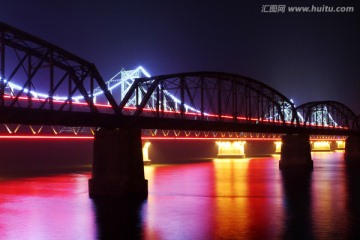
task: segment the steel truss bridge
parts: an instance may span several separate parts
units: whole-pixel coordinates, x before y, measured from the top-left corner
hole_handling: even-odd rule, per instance
[[[152,76],[142,67],[130,71],[122,70],[109,80],[105,82],[95,65],[55,45],[6,24],[0,22],[0,123],[0,134],[9,136],[22,135],[63,135],[92,136],[97,128],[142,128],[144,137],[185,137],[204,138],[211,137],[236,138],[240,137],[277,138],[286,133],[301,133],[314,135],[339,136],[347,136],[359,133],[359,118],[344,104],[334,101],[311,102],[295,106],[291,100],[276,90],[257,80],[235,74],[216,72],[197,72]]]

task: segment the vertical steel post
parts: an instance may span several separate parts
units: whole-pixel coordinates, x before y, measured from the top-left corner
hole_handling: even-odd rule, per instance
[[[265,116],[264,105],[264,98],[262,94],[260,99],[261,103],[261,123],[265,122],[264,121]],[[263,92],[262,88],[261,91],[262,92]]]
[[[140,84],[136,83],[137,85],[135,91],[135,106],[137,110],[139,106],[139,85]],[[132,83],[135,84],[135,83],[136,82]]]
[[[28,63],[27,80],[27,85],[26,83],[25,88],[27,88],[27,94],[28,104],[28,108],[31,108],[32,104],[32,99],[30,91],[31,91],[31,83],[32,79],[30,79],[32,74],[32,59],[31,55],[29,55],[28,59]]]
[[[156,117],[158,117],[159,119],[160,115],[160,111],[159,113],[160,109],[160,86],[158,85],[156,89],[156,107],[155,105],[156,109]]]
[[[219,121],[222,121],[222,104],[221,91],[222,93],[221,85],[221,81],[218,77],[217,79],[218,91],[217,93],[218,97],[217,95],[218,105],[218,113]]]
[[[50,109],[53,110],[53,102],[54,86],[54,68],[53,59],[54,55],[52,50],[50,53],[50,86],[49,97],[48,95],[49,99]]]
[[[321,124],[323,128],[324,126],[324,104],[321,104]]]
[[[260,103],[261,96],[258,94],[256,95],[256,99],[257,103],[256,101],[257,109],[257,121],[261,120],[260,119],[261,114],[260,113],[261,110],[260,109],[261,105],[260,107],[261,104]]]
[[[281,111],[279,115],[281,115],[279,116],[283,118],[281,119],[283,124],[287,123],[284,121],[286,121],[285,116],[284,112],[285,114],[285,103],[282,99],[281,110]]]
[[[202,75],[200,79],[201,96],[201,120],[204,120],[204,110],[205,112],[204,103],[204,78]]]
[[[181,97],[180,95],[181,100],[180,107],[180,111],[181,119],[185,119],[185,109],[184,105],[185,99],[185,80],[183,76],[181,76],[180,81],[180,91]]]
[[[91,74],[90,79],[90,99],[89,97],[90,105],[90,110],[93,112],[95,108],[94,103],[94,78],[92,73],[89,74]]]
[[[72,111],[72,81],[71,77],[72,73],[70,70],[68,73],[68,93],[69,109],[67,110]]]
[[[252,95],[251,97],[251,91],[249,91],[247,92],[248,96],[247,97],[249,101],[249,123],[251,123],[252,113],[252,97],[251,99]]]
[[[245,118],[247,122],[249,120],[248,105],[248,87],[246,83],[244,91],[245,100],[244,102],[245,110]]]
[[[275,110],[275,104],[273,103],[272,106],[272,115],[273,113],[272,119],[273,124],[275,121],[275,115],[276,117]],[[273,96],[272,100],[273,99],[272,103],[273,101],[274,103],[274,98]]]
[[[233,92],[232,96],[233,104],[232,102],[233,112],[233,121],[236,122],[237,122],[237,113],[238,115],[237,110],[237,86],[234,78],[232,81],[232,94]]]
[[[163,80],[161,80],[160,85],[161,105],[161,113],[162,113],[161,115],[163,118],[164,114],[165,107],[164,103],[165,105],[164,100],[165,102],[164,93],[164,84]]]
[[[4,106],[4,99],[5,87],[6,85],[4,81],[6,79],[5,76],[5,31],[2,31],[0,37],[0,102],[1,106]]]

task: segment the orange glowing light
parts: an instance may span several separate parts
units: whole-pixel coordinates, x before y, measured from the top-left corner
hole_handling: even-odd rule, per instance
[[[145,143],[142,149],[143,156],[143,160],[146,161],[150,161],[149,156],[149,148],[151,144],[150,142],[145,142]]]
[[[72,140],[93,140],[94,138],[94,136],[61,136],[43,135],[0,135],[0,139],[39,139],[54,139],[54,140],[58,139],[62,139],[67,140],[65,139]]]
[[[346,142],[342,140],[338,140],[337,142],[336,140],[337,146],[337,148],[340,149],[345,149]]]
[[[216,141],[216,143],[218,146],[218,156],[245,156],[244,149],[244,145],[247,143],[244,141],[231,141],[233,142],[227,141]]]
[[[275,146],[275,153],[280,153],[281,151],[282,141],[276,141],[274,142]]]
[[[313,144],[313,150],[323,151],[327,151],[331,150],[331,142],[329,141],[314,141]]]
[[[250,137],[248,138],[244,137],[240,138],[236,137],[232,138],[226,137],[176,137],[173,136],[169,137],[143,137],[140,139],[145,140],[229,140],[250,141],[248,140],[255,141],[271,141],[282,140],[279,138],[258,138]]]

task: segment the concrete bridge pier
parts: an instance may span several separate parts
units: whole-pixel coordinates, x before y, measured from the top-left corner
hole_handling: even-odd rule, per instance
[[[313,162],[311,158],[311,149],[310,144],[309,135],[295,134],[287,134],[282,137],[281,154],[281,158],[279,164],[279,169],[296,168],[306,168],[313,169]]]
[[[140,198],[147,198],[148,190],[148,186],[147,181],[144,176],[144,170],[142,153],[141,130],[139,129],[108,129],[102,128],[95,133],[94,146],[92,177],[89,181],[89,196],[92,198],[103,196],[130,196]]]
[[[345,145],[345,160],[347,164],[356,164],[360,166],[360,136],[351,136],[347,137]]]

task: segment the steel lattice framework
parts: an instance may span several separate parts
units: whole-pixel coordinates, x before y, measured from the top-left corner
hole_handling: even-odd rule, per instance
[[[65,111],[76,111],[101,112],[101,109],[94,104],[94,91],[97,85],[107,100],[113,108],[113,112],[117,112],[116,103],[104,82],[95,65],[77,56],[43,40],[3,23],[0,23],[0,107],[13,107],[32,108],[48,110]],[[14,79],[21,87],[20,91],[10,96],[5,94],[5,89]],[[72,98],[77,95],[81,95],[86,104],[81,105],[77,105],[76,110],[73,104],[77,99]],[[64,96],[64,91],[66,94],[66,99],[62,99],[57,96]],[[40,95],[36,92],[45,92],[45,95]]]
[[[67,132],[92,134],[96,127],[134,127],[147,129],[179,130],[233,132],[330,134],[359,132],[358,120],[350,109],[341,103],[332,101],[307,103],[296,108],[290,100],[276,90],[254,79],[234,74],[218,72],[196,72],[165,75],[151,77],[143,68],[129,71],[122,70],[107,82],[103,80],[95,65],[55,45],[3,23],[0,23],[0,122],[4,123],[4,127],[10,134],[17,133],[23,124],[29,125],[29,129],[34,135],[45,131],[56,133]],[[58,129],[58,125],[71,127]]]
[[[171,118],[192,120],[211,121],[237,122],[272,125],[280,125],[293,124],[295,120],[298,122],[297,116],[293,103],[283,95],[274,89],[260,82],[250,78],[234,74],[215,72],[192,72],[137,79],[133,84],[125,96],[120,105],[122,114],[137,116],[148,116],[160,118]],[[131,111],[125,111],[125,107],[128,100],[136,98],[136,108]],[[291,113],[291,121],[287,121],[288,117],[289,105]],[[150,111],[144,111],[147,105]]]
[[[359,129],[357,118],[353,111],[342,103],[334,101],[317,101],[303,104],[297,107],[296,110],[298,112],[303,116],[303,121],[301,121],[301,125],[312,128],[322,128],[326,127],[337,128],[343,128],[355,131],[358,131]]]

